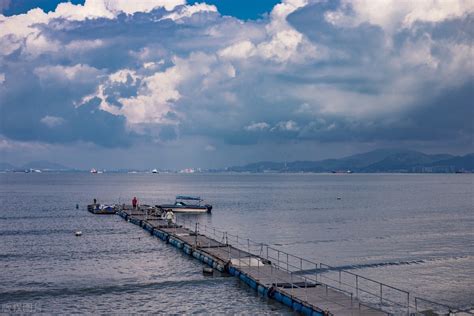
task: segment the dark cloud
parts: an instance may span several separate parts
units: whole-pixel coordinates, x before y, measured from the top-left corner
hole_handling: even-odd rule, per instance
[[[160,8],[147,12],[104,14],[89,20],[65,15],[31,15],[32,22],[23,17],[10,26],[14,33],[0,34],[0,83],[1,135],[11,140],[66,144],[85,142],[109,148],[127,147],[138,143],[169,144],[199,139],[203,148],[229,148],[233,146],[273,148],[282,144],[392,143],[423,142],[462,147],[472,146],[472,84],[472,14],[468,13],[436,21],[418,20],[407,26],[389,27],[374,20],[360,18],[355,8],[337,1],[313,2],[299,8],[291,2],[280,3],[274,12],[256,21],[243,21],[214,11],[213,7],[178,6],[171,11]],[[330,12],[338,12],[337,19],[328,19]]]

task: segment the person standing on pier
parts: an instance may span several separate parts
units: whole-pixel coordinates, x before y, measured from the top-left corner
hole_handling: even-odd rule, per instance
[[[166,212],[165,218],[167,221],[169,227],[172,223],[173,225],[174,219],[175,221],[175,216],[173,212],[172,213],[172,209],[168,209],[167,214]]]
[[[138,201],[136,197],[133,197],[132,201],[132,205],[133,209],[136,209],[138,204]]]

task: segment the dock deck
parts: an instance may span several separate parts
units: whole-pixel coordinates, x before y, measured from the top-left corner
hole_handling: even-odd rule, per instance
[[[322,283],[318,279],[317,274],[312,277],[290,271],[289,267],[290,263],[271,256],[272,249],[260,244],[259,254],[255,254],[255,247],[251,247],[249,239],[240,241],[247,241],[247,249],[229,244],[229,237],[228,233],[214,231],[209,236],[199,231],[199,223],[186,228],[186,223],[180,223],[168,225],[166,221],[155,215],[148,215],[146,210],[133,210],[124,206],[116,213],[128,221],[141,227],[157,237],[182,250],[187,254],[193,256],[217,270],[228,273],[238,278],[263,295],[270,297],[290,307],[298,312],[308,315],[384,315],[388,313],[362,303],[350,293]]]
[[[359,274],[322,263],[317,263],[288,253],[268,245],[240,237],[197,222],[187,221],[185,216],[177,218],[177,222],[170,224],[159,216],[155,208],[143,205],[136,209],[124,204],[115,207],[116,214],[129,222],[139,226],[148,232],[216,270],[235,276],[262,295],[278,301],[298,312],[307,315],[411,315],[474,315],[471,311],[461,310],[416,296],[409,292],[374,280]]]

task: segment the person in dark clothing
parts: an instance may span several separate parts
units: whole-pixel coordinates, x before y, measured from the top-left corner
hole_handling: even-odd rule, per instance
[[[136,209],[137,207],[138,201],[136,197],[135,196],[132,200],[132,205],[133,209]]]

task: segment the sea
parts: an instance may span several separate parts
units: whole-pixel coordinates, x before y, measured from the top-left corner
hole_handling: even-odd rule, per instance
[[[195,215],[192,219],[235,235],[268,244],[289,253],[359,274],[407,291],[414,295],[461,309],[471,309],[474,304],[474,174],[205,174],[45,173],[0,173],[0,313],[36,313],[59,314],[82,313],[246,314],[293,314],[292,310],[281,304],[261,296],[237,279],[221,274],[203,275],[203,264],[115,215],[99,216],[88,213],[86,207],[95,198],[101,203],[130,203],[135,195],[141,204],[153,205],[172,202],[177,194],[196,195],[213,205],[212,214]],[[75,236],[75,231],[82,231],[82,237]]]

